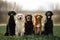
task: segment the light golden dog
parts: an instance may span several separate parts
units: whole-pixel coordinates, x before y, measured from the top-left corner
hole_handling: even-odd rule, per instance
[[[34,33],[37,34],[41,34],[42,32],[42,21],[41,23],[43,16],[40,14],[35,14],[34,17],[34,23],[33,21],[34,25]]]

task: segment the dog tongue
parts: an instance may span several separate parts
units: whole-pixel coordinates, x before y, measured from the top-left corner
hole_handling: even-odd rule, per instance
[[[50,16],[47,17],[50,18]]]

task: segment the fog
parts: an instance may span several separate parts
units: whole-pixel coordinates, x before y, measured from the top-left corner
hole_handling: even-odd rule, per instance
[[[16,13],[30,14],[29,13],[33,15],[33,14],[35,14],[35,13],[39,13],[43,15],[43,20],[42,21],[44,23],[44,20],[45,20],[45,13],[46,13],[46,11],[52,11],[54,15],[53,15],[53,22],[54,22],[54,24],[60,24],[60,4],[58,0],[54,2],[53,1],[50,1],[50,2],[47,1],[48,2],[48,4],[47,3],[42,3],[42,2],[44,2],[43,0],[41,3],[39,3],[40,1],[37,1],[37,3],[35,3],[36,2],[36,0],[35,0],[35,2],[34,1],[30,4],[30,3],[32,0],[29,2],[29,1],[27,1],[27,0],[25,1],[25,4],[22,1],[20,5],[19,1],[16,2],[16,1],[6,1],[6,0],[0,0],[0,24],[5,23],[6,24],[8,22],[8,18],[9,18],[8,13],[9,11],[13,10],[16,11]],[[27,1],[29,3],[29,5],[26,2]],[[39,4],[37,5],[37,4]],[[20,0],[21,1],[21,0]],[[34,3],[33,2],[34,2]],[[36,4],[36,5],[35,4]]]

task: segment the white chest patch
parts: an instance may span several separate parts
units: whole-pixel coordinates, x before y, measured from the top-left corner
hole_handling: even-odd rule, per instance
[[[40,27],[40,24],[39,24],[35,27]]]

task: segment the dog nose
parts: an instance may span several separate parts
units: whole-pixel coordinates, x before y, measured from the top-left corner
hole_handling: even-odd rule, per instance
[[[20,16],[20,21],[22,19]]]
[[[30,19],[29,16],[28,19]]]

